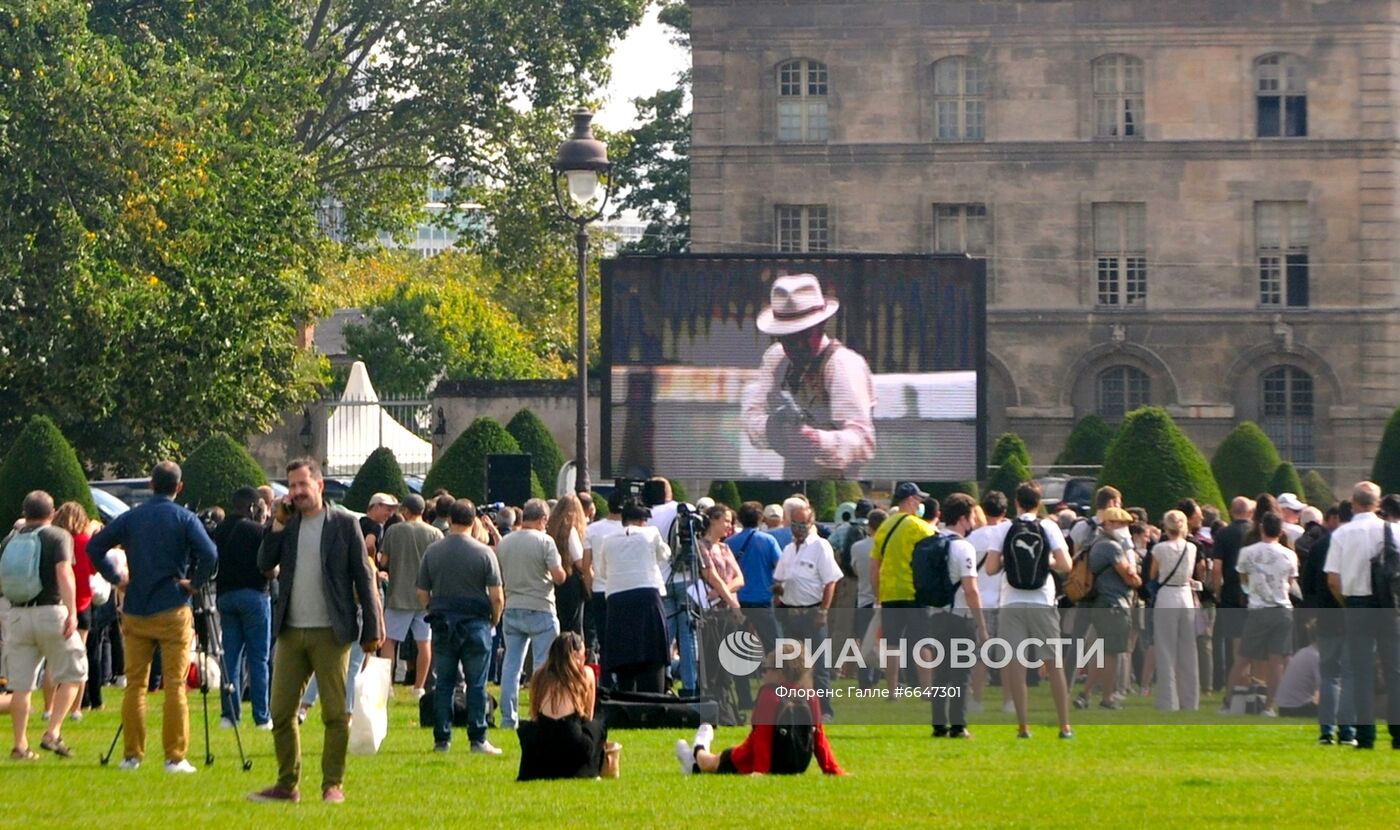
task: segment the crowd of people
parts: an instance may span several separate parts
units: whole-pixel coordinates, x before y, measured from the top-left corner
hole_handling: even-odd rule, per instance
[[[1221,712],[1316,717],[1322,742],[1373,748],[1378,689],[1394,747],[1400,744],[1399,640],[1395,613],[1340,613],[1384,609],[1391,600],[1373,590],[1372,560],[1394,546],[1390,524],[1400,519],[1400,499],[1361,481],[1348,500],[1321,512],[1288,493],[1232,500],[1227,521],[1188,498],[1154,522],[1109,486],[1096,491],[1093,516],[1044,508],[1038,484],[1026,482],[1011,496],[954,494],[940,502],[909,481],[895,486],[888,510],[864,500],[840,506],[836,527],[818,525],[812,506],[799,494],[778,505],[677,504],[663,478],[655,505],[622,494],[599,516],[588,493],[484,511],[465,498],[374,495],[363,517],[326,502],[317,463],[299,458],[287,466],[289,495],[245,487],[230,495],[228,514],[197,516],[175,502],[183,486],[178,465],[164,461],[151,472],[152,498],[102,528],[73,503],[56,506],[46,492],[29,493],[15,529],[0,547],[0,575],[25,556],[39,564],[32,592],[7,589],[1,656],[9,686],[14,760],[36,759],[27,737],[31,694],[43,676],[46,727],[39,748],[69,758],[63,723],[102,703],[101,688],[124,676],[122,769],[136,770],[144,761],[146,694],[163,687],[163,753],[166,771],[190,774],[186,677],[195,641],[193,600],[208,596],[220,618],[225,677],[220,722],[235,728],[247,703],[255,727],[272,731],[278,765],[277,783],[250,796],[259,802],[300,800],[300,726],[319,697],[323,728],[321,798],[341,802],[355,676],[366,653],[409,660],[404,679],[432,713],[434,750],[451,751],[454,700],[464,694],[471,753],[500,755],[488,738],[489,681],[500,682],[500,726],[516,730],[522,746],[521,779],[599,774],[617,759],[598,714],[599,692],[708,693],[696,624],[716,613],[757,634],[765,649],[756,699],[749,677],[724,678],[755,723],[748,741],[714,753],[710,725],[675,748],[683,772],[784,772],[792,747],[775,743],[774,713],[789,717],[783,689],[810,689],[806,753],[827,773],[841,773],[821,725],[834,717],[829,666],[774,661],[778,635],[813,646],[878,630],[885,642],[951,644],[955,639],[1032,644],[1043,667],[936,664],[928,668],[890,659],[855,673],[860,689],[916,683],[958,690],[932,699],[933,736],[965,739],[994,682],[1022,737],[1029,737],[1028,685],[1049,684],[1061,738],[1073,738],[1073,708],[1120,709],[1130,693],[1152,696],[1161,711],[1195,710],[1219,693]],[[1103,655],[1082,675],[1051,642],[1064,639]],[[920,559],[934,550],[945,589],[931,601]],[[519,711],[522,679],[530,679],[528,718]]]

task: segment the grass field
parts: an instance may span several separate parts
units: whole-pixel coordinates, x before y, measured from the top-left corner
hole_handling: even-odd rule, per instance
[[[623,743],[622,780],[515,783],[519,747],[510,733],[493,729],[490,738],[506,751],[500,759],[470,755],[460,731],[449,755],[431,753],[431,731],[417,728],[417,709],[404,689],[397,689],[388,738],[376,757],[351,757],[346,782],[347,804],[333,807],[318,803],[320,730],[317,709],[303,732],[306,804],[254,805],[243,797],[276,779],[270,733],[248,730],[243,736],[255,766],[250,773],[240,771],[232,732],[212,729],[216,763],[206,768],[198,695],[191,695],[192,760],[201,770],[194,776],[168,776],[160,766],[159,695],[153,696],[147,763],[135,773],[122,771],[97,764],[119,721],[114,693],[108,708],[64,729],[78,757],[65,762],[47,754],[32,765],[1,761],[0,798],[6,827],[67,828],[97,824],[117,828],[160,828],[334,826],[338,828],[437,828],[464,821],[482,827],[562,825],[582,827],[740,826],[833,828],[887,826],[1082,826],[1099,822],[1128,826],[1394,826],[1400,818],[1400,752],[1316,746],[1314,725],[1260,723],[1180,726],[1081,725],[1074,741],[1059,741],[1049,723],[1035,728],[1032,741],[1017,741],[1013,725],[975,725],[973,741],[932,740],[926,727],[830,725],[828,732],[848,778],[827,778],[812,768],[804,778],[682,777],[671,752],[677,732],[614,732],[610,737]],[[742,740],[744,729],[719,729],[717,747]],[[36,750],[41,725],[30,727]]]

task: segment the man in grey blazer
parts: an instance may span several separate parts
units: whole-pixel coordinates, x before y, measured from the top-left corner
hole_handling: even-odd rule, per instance
[[[254,801],[299,801],[300,757],[299,729],[296,716],[299,701],[313,673],[318,680],[325,737],[322,759],[322,799],[335,804],[344,801],[342,787],[349,733],[349,718],[345,704],[347,670],[351,644],[358,639],[367,654],[374,653],[384,635],[379,600],[358,521],[349,511],[323,503],[323,477],[316,461],[302,457],[287,465],[289,497],[278,503],[272,530],[265,536],[258,555],[259,568],[278,579],[279,593],[273,612],[273,631],[276,638],[270,705],[279,776],[276,785],[249,796]]]

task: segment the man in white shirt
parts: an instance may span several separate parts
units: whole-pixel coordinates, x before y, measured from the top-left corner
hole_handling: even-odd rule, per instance
[[[932,697],[933,737],[972,738],[966,727],[964,688],[970,679],[971,667],[954,666],[953,649],[956,641],[986,641],[987,633],[977,575],[977,563],[980,558],[975,548],[965,537],[971,532],[976,503],[971,496],[955,492],[942,503],[942,515],[946,530],[954,536],[948,545],[947,570],[950,582],[955,586],[951,610],[935,609],[932,621],[932,636],[943,645],[943,659],[934,667],[933,686],[956,691]]]
[[[971,543],[977,554],[977,585],[983,608],[990,609],[993,613],[983,615],[989,638],[999,635],[996,620],[1004,574],[991,575],[986,572],[986,560],[992,540],[1000,541],[1006,531],[1003,526],[1007,521],[1008,501],[1004,493],[995,490],[987,493],[980,502],[988,524],[967,534],[967,541]],[[971,684],[972,699],[968,706],[969,711],[976,713],[982,711],[983,694],[989,678],[989,669],[980,659],[972,669]],[[1014,710],[1006,685],[1002,684],[1003,712],[1010,713]]]
[[[598,662],[606,642],[606,580],[600,578],[594,566],[595,558],[605,539],[622,531],[621,514],[621,494],[617,493],[615,498],[616,504],[609,503],[607,517],[592,522],[586,528],[583,543],[584,547],[582,567],[583,578],[591,594],[586,613],[585,634],[589,636],[589,648],[592,660]]]
[[[1047,574],[1040,587],[1017,587],[1007,582],[1002,588],[998,623],[1000,635],[1013,649],[1013,658],[1003,671],[1003,681],[1008,686],[1018,718],[1018,737],[1029,738],[1026,674],[1027,666],[1014,656],[1024,641],[1035,640],[1042,644],[1039,648],[1039,657],[1048,666],[1051,689],[1060,723],[1060,738],[1073,738],[1073,731],[1069,723],[1069,698],[1067,681],[1059,660],[1059,650],[1049,647],[1050,641],[1060,639],[1060,624],[1054,580]],[[991,575],[1001,573],[1005,567],[1007,540],[1016,530],[1016,543],[1028,526],[1038,522],[1043,538],[1044,556],[1049,556],[1048,569],[1066,575],[1072,566],[1067,544],[1057,522],[1038,517],[1041,500],[1041,488],[1035,481],[1029,481],[1018,486],[1015,497],[1019,519],[1002,525],[1000,535],[992,540],[986,561],[986,572]],[[1032,661],[1036,658],[1036,649],[1026,649],[1026,657]]]
[[[1242,586],[1248,587],[1249,595],[1246,622],[1239,649],[1240,657],[1262,667],[1268,691],[1265,712],[1265,716],[1276,717],[1274,701],[1287,657],[1292,654],[1292,636],[1293,622],[1290,595],[1296,588],[1298,569],[1296,553],[1280,544],[1284,533],[1282,516],[1271,512],[1264,515],[1260,523],[1261,541],[1241,549],[1237,567]]]
[[[1370,570],[1372,558],[1383,553],[1386,533],[1395,533],[1395,529],[1375,514],[1381,503],[1379,487],[1369,480],[1355,484],[1352,495],[1353,519],[1333,532],[1324,569],[1330,590],[1346,611],[1344,619],[1348,655],[1355,678],[1372,677],[1379,659],[1387,691],[1389,731],[1393,748],[1400,749],[1400,650],[1400,633],[1393,609],[1383,608],[1373,595]],[[1373,683],[1359,682],[1351,684],[1357,725],[1357,749],[1373,749],[1376,736],[1375,719],[1375,691]],[[1400,504],[1387,495],[1386,499],[1400,516]]]
[[[828,638],[827,618],[837,585],[842,576],[830,544],[815,532],[812,508],[804,506],[792,513],[791,527],[793,539],[783,551],[774,574],[774,594],[779,607],[780,623],[785,637],[809,641],[809,653]],[[813,682],[820,695],[824,718],[831,718],[830,697],[822,692],[830,688],[829,667],[820,660],[813,668]]]

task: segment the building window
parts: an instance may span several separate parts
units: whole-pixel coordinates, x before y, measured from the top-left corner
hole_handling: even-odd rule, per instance
[[[825,142],[828,136],[827,101],[828,85],[826,64],[801,58],[780,64],[778,71],[779,100],[778,107],[778,140],[784,142]]]
[[[962,253],[978,256],[985,256],[988,248],[987,210],[984,204],[934,204],[934,239],[933,250],[940,253]]]
[[[776,246],[778,251],[783,253],[802,252],[820,252],[829,250],[830,237],[827,206],[823,205],[778,205],[776,209]]]
[[[1304,63],[1298,56],[1289,54],[1273,54],[1261,58],[1255,62],[1257,137],[1301,137],[1307,135],[1307,118],[1306,73]]]
[[[1259,304],[1265,306],[1307,307],[1309,303],[1309,218],[1306,202],[1257,202],[1255,206],[1255,229],[1259,282]]]
[[[1139,305],[1145,302],[1147,293],[1147,264],[1145,234],[1145,203],[1094,203],[1093,208],[1093,234],[1097,287],[1097,304],[1103,306],[1118,306]]]
[[[1144,110],[1144,66],[1141,59],[1128,55],[1117,54],[1099,57],[1092,64],[1095,112],[1095,138],[1131,139],[1142,137]]]
[[[934,78],[936,133],[938,140],[982,140],[984,136],[984,75],[981,62],[977,59],[963,56],[955,56],[942,59],[934,64]]]
[[[1261,426],[1273,442],[1283,458],[1296,464],[1312,464],[1315,460],[1313,437],[1314,387],[1312,376],[1300,369],[1292,366],[1280,366],[1265,372],[1261,377]]]
[[[1099,374],[1097,386],[1097,413],[1106,420],[1113,422],[1119,421],[1129,412],[1149,404],[1150,400],[1150,377],[1139,369],[1129,366],[1121,365],[1108,368]]]

